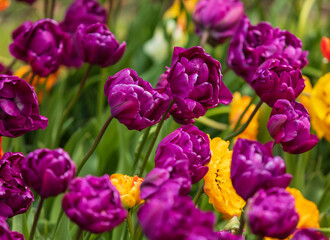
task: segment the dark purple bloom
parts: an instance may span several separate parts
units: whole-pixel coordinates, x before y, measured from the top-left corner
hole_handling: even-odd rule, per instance
[[[289,65],[286,60],[273,59],[269,59],[263,63],[256,71],[251,82],[251,85],[254,89],[262,101],[267,103],[272,108],[274,104],[278,99],[286,99],[290,101],[294,101],[297,97],[303,90],[305,86],[304,80],[300,69],[294,68]]]
[[[25,81],[15,76],[3,75],[0,74],[0,136],[13,137],[17,137],[22,135],[27,132],[46,128],[48,124],[48,120],[46,117],[39,115],[39,108],[36,94],[33,88]]]
[[[24,2],[30,4],[31,5],[37,0],[15,0],[18,2]]]
[[[292,238],[292,240],[328,240],[328,238],[321,233],[314,229],[304,229],[297,231]]]
[[[98,22],[102,23],[106,23],[107,15],[106,10],[100,5],[98,1],[94,0],[74,0],[68,8],[65,15],[64,20],[60,23],[60,27],[66,32],[71,33],[69,34],[74,34],[77,28],[81,24],[90,25]]]
[[[232,37],[234,34],[240,19],[244,13],[244,7],[243,3],[239,0],[200,0],[197,4],[193,15],[193,19],[196,26],[196,32],[201,38],[204,32],[208,32],[209,36],[208,41],[214,46],[222,43],[228,38]]]
[[[10,52],[13,56],[30,64],[33,72],[38,75],[44,77],[57,71],[61,63],[66,52],[70,52],[72,47],[72,42],[69,34],[62,31],[57,22],[51,19],[41,19],[34,23],[30,21],[25,22],[12,33],[13,43],[9,47]]]
[[[299,220],[299,216],[295,208],[295,201],[293,197],[284,189],[275,187],[267,190],[260,189],[249,201],[247,208],[248,220],[252,232],[257,235],[283,239],[289,236],[294,231]]]
[[[6,68],[6,66],[1,63],[0,64],[0,74],[13,75],[12,71],[11,70],[7,70],[5,73],[4,71]]]
[[[190,197],[186,196],[174,196],[167,198],[154,198],[147,202],[142,206],[140,208],[137,214],[140,223],[144,232],[148,239],[153,240],[197,240],[195,239],[204,240],[217,240],[217,236],[213,229],[216,219],[212,212],[203,212],[196,207]]]
[[[270,58],[282,58],[286,59],[291,67],[302,69],[308,62],[307,57],[308,51],[302,51],[302,42],[294,35],[287,31],[281,30],[278,28],[273,28],[268,22],[262,22],[257,25],[252,25],[247,17],[243,15],[229,46],[228,58],[227,60],[228,66],[232,68],[235,72],[237,74],[245,79],[249,83],[251,83],[253,75],[258,67],[265,61]]]
[[[144,180],[141,185],[141,190],[140,197],[143,199],[158,198],[162,198],[166,199],[172,196],[182,195],[186,195],[190,192],[191,186],[191,182],[189,174],[188,166],[187,161],[178,161],[182,163],[176,164],[171,172],[167,169],[159,168],[155,168],[147,174]]]
[[[124,53],[126,48],[126,43],[119,44],[114,35],[110,31],[105,24],[101,23],[94,23],[96,24],[86,25],[82,24],[78,26],[75,36],[75,40],[78,48],[81,59],[85,62],[102,67],[106,67],[114,64],[118,62]]]
[[[238,195],[240,195],[245,201],[251,197],[260,189],[266,189],[274,187],[279,187],[286,188],[289,184],[292,178],[292,175],[286,173],[286,168],[284,160],[278,156],[273,157],[272,152],[273,142],[269,142],[264,145],[257,141],[253,141],[239,138],[236,142],[233,149],[231,168],[231,177],[233,185]]]
[[[186,125],[176,130],[163,139],[159,144],[156,151],[155,162],[155,167],[168,169],[171,172],[175,172],[179,167],[173,167],[181,164],[182,166],[181,162],[185,162],[184,164],[188,164],[189,174],[191,178],[191,182],[195,183],[199,181],[204,177],[208,170],[208,166],[204,166],[210,161],[211,155],[209,137],[203,132],[199,130],[196,126],[192,125]],[[186,163],[186,158],[188,160]]]
[[[5,220],[5,218],[1,217],[0,218],[0,239],[3,240],[13,240],[12,235],[11,237],[11,232],[7,223]]]
[[[26,212],[34,199],[33,194],[27,186],[22,177],[21,173],[20,166],[22,159],[24,159],[24,154],[19,153],[6,152],[2,157],[0,161],[0,216],[6,218],[10,217]]]
[[[42,198],[46,198],[57,195],[66,191],[69,185],[75,174],[75,164],[71,159],[68,153],[63,150],[64,149],[59,148],[54,150],[46,149],[38,149],[28,154],[21,164],[22,173],[25,180]]]
[[[16,232],[11,232],[11,234],[12,240],[25,240],[24,235],[20,233]]]
[[[230,233],[226,231],[221,231],[216,233],[218,236],[217,240],[244,240],[245,238],[241,235],[235,235]]]
[[[70,185],[70,192],[64,195],[62,204],[64,211],[70,219],[78,225],[81,229],[89,231],[93,233],[102,233],[111,230],[118,225],[123,222],[128,212],[123,208],[118,190],[112,184],[110,180],[110,176],[106,175],[100,177],[88,176],[82,178],[78,177],[73,180]]]
[[[232,101],[232,94],[224,84],[222,80],[221,69],[220,63],[205,52],[203,48],[197,46],[188,49],[184,49],[179,47],[175,47],[172,59],[170,72],[167,80],[169,82],[175,104],[174,108],[170,112],[177,122],[186,124],[194,122],[193,118],[197,118],[204,115],[206,113],[207,109],[216,107],[219,103],[228,104]]]
[[[293,154],[299,154],[307,151],[313,148],[318,142],[318,136],[310,134],[310,117],[305,107],[300,103],[294,102],[290,103],[288,100],[279,100],[274,104],[268,124],[267,123],[267,128],[270,134],[274,139],[276,143],[280,143],[282,146],[284,151]]]
[[[109,76],[104,89],[105,96],[107,97],[111,110],[112,116],[116,118],[129,129],[135,129],[140,131],[147,127],[155,124],[160,121],[161,117],[165,113],[168,106],[168,101],[159,93],[153,89],[150,83],[141,79],[133,69],[123,69],[114,75],[113,77]]]

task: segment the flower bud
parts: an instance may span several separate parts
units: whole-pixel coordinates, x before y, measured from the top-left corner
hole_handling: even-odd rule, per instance
[[[133,69],[123,69],[114,75],[113,77],[109,76],[104,87],[104,92],[110,106],[112,116],[117,119],[129,129],[135,129],[140,131],[145,128],[153,125],[159,122],[162,116],[166,111],[168,102],[163,96],[153,89],[150,83],[141,79]]]
[[[185,124],[194,122],[193,118],[197,118],[204,115],[209,108],[213,108],[219,105],[219,103],[228,104],[232,101],[232,94],[224,84],[222,80],[221,69],[220,63],[205,52],[203,48],[198,46],[187,49],[184,49],[179,47],[175,47],[172,59],[170,72],[167,80],[169,82],[175,104],[174,108],[170,112],[177,122]]]
[[[291,240],[327,240],[330,238],[328,238],[321,233],[314,229],[303,229],[298,231],[294,234],[294,235]]]
[[[119,44],[114,35],[110,31],[104,23],[94,23],[96,24],[86,25],[82,24],[78,26],[75,36],[76,43],[79,50],[79,55],[83,61],[94,65],[98,65],[101,67],[105,67],[113,65],[119,61],[124,53],[126,48],[126,43]]]
[[[295,102],[291,103],[287,100],[281,99],[274,104],[267,127],[270,134],[274,139],[276,143],[280,143],[282,146],[284,151],[293,154],[298,154],[303,153],[311,149],[318,143],[318,139],[316,135],[310,134],[310,119],[309,115],[307,111],[301,103]]]
[[[143,178],[140,178],[136,175],[133,177],[121,174],[112,174],[110,177],[112,184],[116,187],[120,194],[121,201],[125,208],[128,209],[132,208],[135,206],[139,205],[143,201],[140,197],[140,188],[142,181],[143,183]]]
[[[26,181],[42,198],[46,198],[57,195],[66,191],[69,185],[75,174],[75,164],[71,159],[68,153],[63,150],[64,149],[59,148],[54,150],[46,149],[38,149],[32,152],[30,152],[22,162],[21,167],[23,176]]]
[[[295,229],[299,219],[299,216],[295,210],[294,199],[285,189],[275,187],[267,190],[260,189],[249,201],[247,209],[248,218],[248,222],[252,232],[257,235],[270,237],[283,239],[289,236]]]
[[[81,229],[89,231],[93,233],[101,233],[109,231],[124,221],[127,214],[127,211],[123,208],[118,190],[112,184],[109,176],[105,175],[101,177],[95,177],[90,175],[83,178],[78,177],[73,180],[70,185],[70,192],[65,194],[62,203],[63,210],[71,220],[77,224]]]
[[[25,213],[28,209],[34,199],[33,194],[23,179],[20,168],[22,160],[24,159],[24,154],[19,153],[6,152],[0,160],[0,217],[8,218],[14,216],[18,214]]]
[[[245,200],[247,200],[251,197],[260,189],[266,189],[274,187],[279,187],[286,188],[289,184],[292,178],[292,175],[286,173],[286,168],[284,160],[280,156],[273,157],[272,152],[273,142],[269,142],[264,145],[257,141],[252,141],[238,138],[234,146],[231,167],[231,177],[233,185],[238,195],[239,195]]]
[[[208,40],[213,46],[223,43],[226,39],[232,37],[236,29],[240,19],[244,13],[244,7],[243,3],[239,0],[200,0],[197,4],[193,15],[193,19],[196,26],[196,32],[201,38],[204,32],[208,32],[209,35]]]
[[[330,38],[328,38],[324,36],[321,41],[320,45],[321,51],[324,57],[329,61],[330,61]]]

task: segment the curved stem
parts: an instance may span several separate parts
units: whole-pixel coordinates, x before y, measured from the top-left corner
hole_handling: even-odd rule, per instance
[[[255,115],[261,106],[263,102],[261,101],[259,101],[259,102],[256,106],[254,110],[251,114],[249,118],[246,123],[245,123],[236,131],[232,133],[223,140],[227,141],[237,136],[243,132],[247,128],[249,124],[252,120]]]
[[[107,25],[110,29],[110,25],[112,18],[112,12],[114,11],[112,11],[114,7],[114,0],[109,0],[108,9],[107,19],[106,23],[107,21]]]
[[[133,240],[138,240],[140,238],[142,230],[140,224],[137,222],[135,227]]]
[[[76,177],[79,174],[82,168],[85,164],[89,158],[95,150],[97,147],[106,130],[113,118],[110,113],[110,115],[109,117],[101,129],[93,144],[86,154],[85,155],[79,164],[77,168]]]
[[[5,74],[6,72],[11,70],[11,69],[15,64],[17,61],[17,60],[15,57],[10,64],[1,72],[1,74]]]
[[[39,217],[40,217],[40,215],[44,201],[43,197],[42,199],[41,197],[40,199],[36,213],[34,219],[33,223],[29,237],[29,240],[33,240],[34,238],[35,233]]]
[[[241,216],[240,219],[240,223],[239,228],[237,234],[238,235],[242,235],[245,224],[245,216],[246,218],[245,214],[246,216],[245,209],[246,209],[245,206],[242,210]]]
[[[82,236],[83,230],[80,228],[79,228],[75,238],[75,240],[80,240]]]
[[[75,95],[64,111],[60,122],[55,140],[55,146],[57,146],[59,145],[60,137],[62,129],[64,122],[75,104],[79,98],[81,94],[85,84],[88,76],[91,70],[92,66],[90,63],[85,73],[77,91]]]
[[[197,206],[198,202],[199,202],[204,191],[203,187],[204,189],[204,183],[198,190],[196,194],[197,195],[195,195],[193,200],[196,206]]]
[[[232,130],[236,131],[240,125],[241,122],[244,116],[250,107],[253,103],[256,97],[256,94],[254,94],[250,101],[250,102],[244,110],[240,116],[238,120],[235,125],[234,129]]]
[[[49,0],[44,0],[44,17],[47,18],[48,16],[48,8]]]
[[[156,141],[159,134],[161,128],[164,122],[167,115],[174,103],[173,100],[172,100],[167,110],[158,124],[153,137],[151,141],[150,145],[145,156],[141,169],[139,175],[139,177],[142,177],[144,171],[150,155],[154,145]]]
[[[145,131],[143,135],[142,141],[140,143],[138,147],[137,154],[135,156],[134,163],[131,171],[131,175],[133,175],[136,170],[136,169],[138,165],[139,159],[146,142],[148,138],[150,131],[151,127],[152,126],[148,127]]]
[[[207,30],[205,31],[204,31],[201,39],[200,46],[204,48],[205,45],[208,40],[209,36],[209,32]]]
[[[205,125],[221,131],[225,130],[227,127],[227,125],[222,123],[220,123],[209,118],[205,116],[203,116],[197,119],[196,120],[196,121],[201,123]]]
[[[55,4],[56,0],[52,0],[51,3],[51,7],[49,17],[52,19],[54,15],[55,8]]]
[[[131,215],[131,210],[129,210],[127,214],[127,218],[126,216],[127,222],[127,226],[129,231],[130,239],[133,239],[134,235],[134,229],[132,220]]]

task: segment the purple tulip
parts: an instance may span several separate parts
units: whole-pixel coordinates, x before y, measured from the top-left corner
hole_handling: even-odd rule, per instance
[[[75,164],[71,159],[68,153],[63,150],[64,149],[59,148],[54,150],[46,149],[38,149],[28,154],[21,164],[22,173],[25,180],[42,198],[47,198],[52,196],[56,196],[66,191],[69,185],[75,174]]]
[[[11,232],[8,225],[5,220],[5,218],[1,217],[0,218],[0,239],[3,240],[13,240],[12,235],[11,237]]]
[[[12,240],[25,240],[24,235],[20,233],[16,232],[11,232],[11,234]]]
[[[251,198],[248,204],[247,208],[248,222],[252,232],[257,235],[283,239],[289,236],[296,228],[297,224],[299,220],[299,216],[295,208],[295,201],[293,197],[284,189],[275,187],[270,189],[266,190],[261,189]]]
[[[188,49],[184,49],[179,47],[175,47],[172,59],[168,80],[173,95],[173,99],[175,103],[174,109],[170,112],[177,122],[185,124],[194,122],[193,118],[197,118],[204,115],[206,113],[207,109],[216,107],[219,103],[228,104],[232,101],[232,94],[224,84],[222,80],[221,69],[220,63],[205,52],[203,48],[197,46]]]
[[[159,168],[155,168],[147,174],[144,180],[141,185],[141,191],[140,196],[142,199],[161,198],[168,198],[172,196],[182,195],[182,196],[186,195],[190,192],[191,186],[191,181],[189,175],[188,165],[187,162],[181,161],[173,167],[175,169],[171,172],[167,169]]]
[[[238,25],[240,19],[244,13],[244,7],[243,3],[239,0],[200,0],[197,4],[193,15],[193,19],[196,26],[196,32],[201,38],[206,31],[209,35],[208,40],[213,46],[223,43],[227,38],[229,38],[233,36]]]
[[[4,75],[0,74],[0,136],[13,137],[17,137],[22,135],[27,132],[46,128],[48,124],[48,120],[46,117],[39,115],[39,108],[36,94],[33,88],[25,81],[15,76]]]
[[[78,48],[81,59],[85,62],[102,67],[106,67],[114,64],[118,62],[124,53],[126,48],[126,43],[119,44],[114,35],[110,31],[105,24],[101,23],[94,23],[96,24],[86,25],[82,24],[78,26],[75,36],[75,40]]]
[[[199,130],[196,126],[190,125],[186,125],[176,130],[163,139],[159,144],[156,151],[155,162],[155,167],[168,169],[171,173],[171,171],[175,172],[180,167],[173,167],[175,166],[184,164],[188,164],[189,174],[191,178],[191,182],[195,183],[199,181],[204,177],[208,170],[208,166],[204,166],[210,161],[211,155],[209,137],[203,132]]]
[[[251,197],[260,189],[266,189],[274,187],[279,187],[286,188],[289,184],[292,178],[292,175],[286,173],[286,168],[284,160],[278,156],[273,157],[272,152],[273,142],[269,142],[264,145],[258,142],[239,138],[236,142],[233,149],[231,168],[231,177],[233,185],[238,195],[240,195],[244,200],[248,200]]]
[[[252,25],[247,17],[243,16],[241,19],[236,31],[230,43],[227,61],[228,66],[234,70],[236,74],[244,78],[249,83],[251,83],[254,74],[258,67],[265,61],[270,58],[282,58],[286,59],[291,67],[303,69],[302,68],[307,65],[308,61],[307,57],[308,53],[307,51],[302,51],[302,42],[290,32],[281,30],[278,28],[273,28],[268,22],[262,22],[257,25]]]
[[[110,75],[106,82],[104,92],[110,106],[112,116],[116,118],[129,129],[141,130],[149,126],[151,126],[159,122],[162,116],[166,111],[169,102],[159,93],[153,89],[150,83],[141,79],[133,69],[124,69],[116,73],[112,78]]]
[[[0,217],[8,218],[22,213],[26,212],[34,199],[33,194],[27,186],[22,177],[20,168],[21,162],[24,158],[24,154],[19,153],[6,152],[0,160]]]
[[[6,68],[7,67],[0,62],[0,74],[13,75],[13,74],[11,70],[7,70],[5,73],[4,71]]]
[[[303,229],[298,231],[297,231],[292,238],[292,240],[329,240],[329,238],[328,238],[321,233],[314,229]]]
[[[244,240],[245,238],[241,235],[235,235],[230,233],[226,231],[219,231],[221,232],[217,232],[218,237],[217,240]]]
[[[65,15],[64,20],[60,23],[60,27],[66,32],[71,33],[69,34],[74,34],[77,28],[81,24],[90,25],[98,22],[102,23],[106,23],[107,15],[106,10],[100,5],[98,1],[94,0],[74,0],[68,8]]]
[[[70,52],[72,47],[72,42],[69,34],[62,31],[57,22],[51,19],[41,19],[34,23],[30,21],[25,22],[12,33],[13,43],[9,47],[10,52],[13,56],[30,64],[33,72],[38,75],[44,77],[57,71],[61,63],[66,52]]]
[[[304,80],[300,69],[296,69],[288,65],[286,60],[273,59],[269,59],[263,63],[256,71],[251,82],[251,85],[254,89],[262,101],[267,103],[272,108],[274,104],[278,99],[286,99],[290,101],[294,101],[297,97],[303,90],[305,86]]]
[[[217,236],[213,229],[216,219],[212,212],[203,212],[196,207],[190,197],[186,196],[174,196],[167,198],[154,198],[142,205],[137,213],[138,219],[147,238],[151,240],[183,240],[181,239],[190,240],[194,240],[199,239],[204,240],[217,240]]]
[[[307,151],[313,148],[318,142],[318,136],[310,134],[310,118],[308,113],[304,106],[301,103],[295,102],[290,103],[288,100],[282,99],[276,102],[273,107],[269,121],[267,125],[267,128],[270,134],[274,139],[276,143],[280,143],[282,146],[284,151],[293,154],[299,154]]]
[[[112,184],[110,180],[110,176],[106,175],[99,177],[89,176],[82,178],[78,177],[73,180],[70,185],[70,192],[64,195],[62,204],[64,211],[70,219],[78,225],[81,229],[89,231],[93,233],[102,233],[111,230],[118,225],[123,222],[127,214],[127,212],[122,205],[119,192]]]

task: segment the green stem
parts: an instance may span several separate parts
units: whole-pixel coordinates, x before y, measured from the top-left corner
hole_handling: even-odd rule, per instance
[[[77,91],[75,95],[64,111],[60,122],[55,140],[55,146],[57,146],[59,145],[61,133],[64,122],[75,104],[79,98],[81,94],[85,84],[88,76],[91,70],[92,66],[93,65],[89,64],[87,69],[85,73]]]
[[[12,69],[12,67],[16,64],[17,60],[15,57],[10,64],[2,71],[2,74],[4,74],[8,71]]]
[[[110,25],[112,18],[111,20],[112,16],[111,17],[112,13],[112,9],[114,8],[114,0],[109,0],[108,9],[107,22],[106,20],[107,24],[107,25],[110,29]]]
[[[153,137],[151,141],[150,145],[145,156],[141,169],[139,175],[139,177],[142,177],[144,171],[151,153],[158,136],[161,128],[164,122],[167,115],[174,103],[173,100],[172,100],[167,110],[158,124]]]
[[[80,240],[82,236],[83,232],[84,231],[80,228],[79,228],[75,238],[75,240]]]
[[[323,193],[321,198],[318,203],[318,207],[320,208],[323,204],[323,203],[326,199],[328,193],[330,189],[330,183],[328,183]]]
[[[240,116],[237,122],[236,122],[235,126],[233,130],[236,131],[240,125],[241,122],[244,116],[250,107],[253,103],[256,97],[256,94],[254,94],[253,97],[252,97],[250,102],[244,110]]]
[[[52,20],[54,16],[55,7],[55,4],[56,0],[52,0],[51,3],[51,7],[49,16]]]
[[[139,223],[137,223],[134,230],[134,235],[133,240],[138,240],[139,239],[142,232],[142,231],[141,227]]]
[[[227,127],[227,125],[222,123],[220,123],[209,118],[205,116],[203,116],[197,119],[196,120],[196,121],[201,123],[205,125],[221,131],[225,130]]]
[[[245,223],[246,211],[245,213],[246,205],[242,210],[241,216],[240,219],[240,223],[239,228],[237,234],[238,235],[242,235],[244,229]]]
[[[205,45],[208,40],[209,36],[209,33],[206,29],[203,33],[200,43],[200,45],[203,49]]]
[[[29,237],[29,240],[33,240],[34,238],[35,233],[38,221],[38,219],[39,219],[43,204],[44,200],[45,199],[41,198],[40,199],[36,213],[34,219],[33,223]]]
[[[106,130],[113,118],[110,113],[110,115],[105,123],[101,129],[93,144],[89,150],[85,155],[79,164],[77,168],[76,176],[78,176],[78,175],[85,164],[89,158],[95,150],[96,149],[104,134]]]
[[[49,0],[44,0],[44,17],[47,18],[48,16],[48,10]]]
[[[263,102],[261,101],[259,101],[259,102],[256,106],[254,110],[251,114],[249,118],[246,123],[243,124],[237,131],[232,133],[224,139],[227,141],[237,136],[243,132],[244,132],[244,131],[248,126],[257,112],[261,106]]]
[[[202,184],[198,190],[196,194],[197,195],[195,195],[193,200],[196,206],[197,206],[197,205],[199,202],[204,191],[204,184]]]
[[[131,175],[133,175],[135,172],[138,165],[139,159],[143,149],[144,149],[145,144],[148,138],[150,132],[151,126],[147,128],[144,132],[142,140],[139,145],[138,148],[137,153],[136,153],[132,169],[131,171]]]
[[[127,218],[126,216],[127,222],[127,226],[129,231],[130,239],[133,239],[134,235],[134,229],[132,220],[131,215],[131,210],[129,210],[127,214]]]

